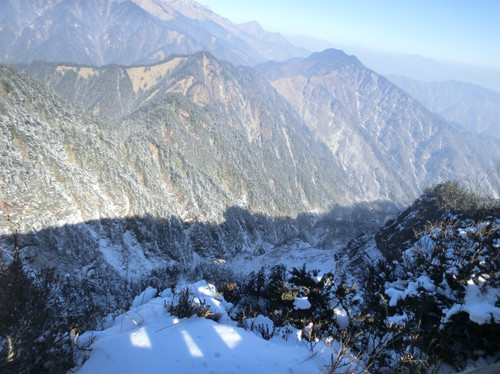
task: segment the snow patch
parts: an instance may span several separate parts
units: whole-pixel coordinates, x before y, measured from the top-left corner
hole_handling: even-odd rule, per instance
[[[294,301],[294,309],[297,310],[306,310],[311,308],[311,304],[308,299],[307,297],[296,297]]]
[[[151,301],[157,294],[157,290],[150,286],[138,296],[134,298],[132,305],[133,308],[136,308]]]
[[[407,314],[405,312],[401,315],[399,315],[397,314],[393,316],[389,317],[386,318],[387,324],[390,325],[394,324],[395,325],[404,325],[408,318]]]
[[[500,308],[495,305],[500,299],[500,289],[494,288],[490,288],[485,292],[482,291],[480,285],[482,282],[480,280],[479,284],[475,284],[472,280],[469,280],[467,286],[466,294],[463,304],[454,304],[446,313],[442,322],[446,324],[453,315],[462,311],[468,313],[471,321],[481,325],[491,323],[500,323]]]
[[[417,296],[420,288],[423,288],[424,290],[433,292],[437,289],[433,282],[428,276],[422,275],[414,281],[409,281],[405,286],[403,285],[407,282],[399,281],[391,283],[386,283],[385,294],[390,297],[389,306],[393,307],[397,305],[398,301],[406,299],[406,297],[411,296]],[[394,287],[405,288],[403,289],[398,289]]]
[[[348,328],[349,324],[349,318],[346,311],[342,308],[335,308],[334,311],[334,317],[340,329],[344,330]]]

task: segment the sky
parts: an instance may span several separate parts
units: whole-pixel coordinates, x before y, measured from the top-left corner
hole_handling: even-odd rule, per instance
[[[207,5],[216,13],[236,23],[241,23],[256,20],[267,30],[279,32],[284,35],[303,35],[312,36],[339,45],[351,45],[394,53],[413,54],[442,61],[488,67],[500,67],[500,0],[236,0],[198,0],[202,5]]]

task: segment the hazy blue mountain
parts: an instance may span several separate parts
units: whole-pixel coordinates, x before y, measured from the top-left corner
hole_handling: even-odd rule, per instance
[[[29,62],[37,60],[78,63],[99,65],[111,63],[129,64],[158,62],[173,54],[185,54],[203,50],[209,51],[219,58],[237,64],[252,64],[272,59],[284,59],[304,54],[304,50],[291,46],[281,35],[266,32],[254,24],[239,27],[212,12],[207,8],[189,0],[175,1],[151,0],[99,0],[93,1],[75,0],[39,1],[26,4],[11,0],[3,0],[0,5],[0,58],[5,62]]]
[[[312,37],[297,35],[287,35],[286,38],[294,45],[304,47],[312,51],[321,51],[330,48],[341,49],[347,53],[356,55],[366,66],[380,74],[385,75],[397,75],[409,77],[416,80],[423,81],[442,81],[455,80],[472,83],[500,93],[500,68],[494,67],[477,66],[436,60],[417,55],[392,53],[358,46],[335,43]]]
[[[406,77],[405,76],[386,76],[396,84],[432,111],[439,114],[447,120],[458,125],[463,130],[478,134],[500,138],[500,93],[488,90],[473,84],[455,81],[430,82],[418,81]]]

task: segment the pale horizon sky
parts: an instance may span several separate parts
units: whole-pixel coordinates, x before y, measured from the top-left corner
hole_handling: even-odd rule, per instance
[[[500,68],[500,0],[307,0],[196,0],[201,4],[209,6],[214,12],[237,24],[255,20],[266,30],[280,33],[284,35],[305,35],[315,37],[339,45],[349,45],[401,54],[414,54],[437,60],[471,65]]]

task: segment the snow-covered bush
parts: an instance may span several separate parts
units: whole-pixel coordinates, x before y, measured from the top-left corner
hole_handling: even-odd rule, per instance
[[[238,310],[240,310],[239,319],[243,320],[254,317],[260,314],[267,315],[272,321],[275,327],[279,328],[289,325],[303,330],[303,336],[306,340],[313,341],[319,338],[329,336],[348,327],[349,321],[344,305],[349,305],[348,301],[355,292],[355,287],[349,287],[342,283],[336,285],[334,281],[334,275],[330,273],[319,275],[319,271],[307,269],[305,265],[300,268],[293,268],[289,271],[282,265],[277,265],[270,269],[269,275],[262,269],[257,273],[253,272],[248,275],[239,300],[235,301]]]
[[[172,302],[167,308],[168,312],[173,315],[180,318],[186,318],[191,317],[194,315],[205,318],[213,318],[213,312],[210,310],[210,306],[205,303],[205,301],[194,297],[189,288],[185,288],[178,293]]]
[[[445,208],[434,221],[430,221],[414,235],[414,239],[406,243],[398,259],[391,264],[393,269],[387,273],[382,288],[385,304],[380,307],[386,310],[385,322],[388,327],[397,328],[404,332],[394,345],[396,351],[403,352],[414,360],[430,364],[442,361],[459,368],[464,367],[467,361],[487,357],[498,357],[500,342],[498,338],[500,331],[500,212],[493,201],[482,200],[473,194],[458,188],[456,184],[444,184],[434,188],[427,198],[441,200],[440,205]],[[414,211],[413,216],[420,214]]]
[[[499,360],[500,347],[498,337],[500,330],[500,235],[500,201],[479,196],[462,188],[456,183],[448,182],[429,188],[409,208],[387,223],[376,235],[377,245],[386,260],[368,266],[360,284],[363,303],[360,313],[351,319],[350,331],[357,336],[356,346],[365,356],[365,362],[376,371],[391,367],[394,371],[421,372],[446,364],[458,370],[479,359]]]
[[[490,219],[477,222],[469,220],[455,221],[438,226],[432,225],[422,232],[420,238],[414,245],[404,252],[396,270],[397,279],[385,283],[385,294],[389,297],[388,304],[391,315],[388,321],[395,316],[405,316],[400,321],[413,329],[418,336],[415,346],[424,352],[429,352],[428,356],[442,359],[449,363],[462,365],[468,359],[475,359],[480,356],[497,354],[500,350],[498,335],[500,331],[500,277],[498,273],[500,266],[499,248],[500,244],[500,219],[491,217]]]

